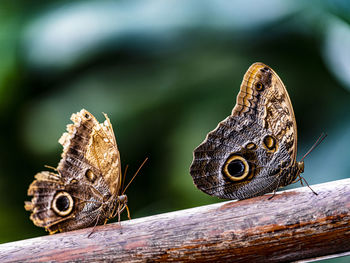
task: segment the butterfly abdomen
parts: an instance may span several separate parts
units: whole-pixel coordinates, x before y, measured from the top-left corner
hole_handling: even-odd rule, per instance
[[[282,170],[281,176],[280,183],[279,187],[283,187],[291,184],[297,181],[297,180],[301,173],[303,173],[304,167],[304,163],[302,162],[296,162],[296,163],[287,168]]]

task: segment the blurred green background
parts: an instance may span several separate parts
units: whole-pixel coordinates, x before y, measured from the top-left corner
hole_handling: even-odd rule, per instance
[[[24,200],[31,200],[25,193],[35,173],[45,169],[44,165],[57,166],[62,149],[58,142],[72,113],[86,107],[101,122],[106,111],[114,126],[123,165],[130,164],[129,179],[146,156],[149,160],[127,192],[133,218],[208,204],[219,201],[204,194],[193,185],[189,170],[193,150],[220,121],[230,114],[244,73],[251,64],[258,61],[266,63],[277,72],[286,85],[292,101],[298,124],[298,159],[304,154],[323,131],[330,135],[305,161],[305,177],[311,185],[348,177],[350,169],[350,4],[348,0],[318,1],[272,0],[266,1],[180,0],[106,1],[2,1],[0,8],[0,108],[1,127],[0,170],[0,242],[7,242],[46,234],[43,230],[35,227],[23,207]]]

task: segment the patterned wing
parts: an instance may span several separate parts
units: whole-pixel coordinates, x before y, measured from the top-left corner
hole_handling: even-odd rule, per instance
[[[35,179],[28,188],[28,195],[33,197],[31,201],[25,201],[25,209],[32,212],[30,218],[36,226],[43,227],[52,234],[58,232],[63,232],[91,226],[96,223],[100,224],[104,223],[104,216],[100,217],[102,201],[98,199],[87,185],[74,182],[67,184],[60,175],[46,171],[35,174]]]
[[[73,124],[67,125],[67,132],[63,134],[59,141],[63,148],[62,158],[57,169],[65,180],[70,180],[74,179],[83,181],[87,180],[93,183],[97,180],[101,183],[96,185],[101,194],[104,194],[106,187],[112,196],[117,196],[121,183],[121,168],[120,157],[111,123],[105,113],[106,122],[100,124],[93,115],[84,109],[71,117]]]
[[[294,113],[290,98],[284,84],[277,74],[269,67],[262,63],[254,63],[247,71],[244,76],[239,93],[237,97],[236,104],[232,112],[232,116],[256,115],[256,119],[259,124],[274,135],[279,142],[287,144],[291,158],[295,160],[296,158],[297,142],[297,127]]]
[[[36,178],[30,186],[28,190],[28,195],[33,196],[31,202],[26,202],[25,209],[32,212],[30,219],[38,226],[43,227],[52,234],[58,231],[62,232],[86,227],[98,224],[102,224],[109,218],[113,212],[120,186],[120,159],[112,127],[107,116],[105,122],[101,124],[87,111],[84,109],[70,117],[74,124],[67,125],[67,132],[63,134],[59,141],[63,147],[62,159],[59,163],[57,170],[58,174],[49,172],[40,172],[34,177]]]
[[[243,79],[236,103],[231,115],[217,125],[215,130],[209,133],[204,142],[194,150],[194,159],[190,169],[195,185],[207,194],[229,199],[243,199],[264,194],[274,190],[285,183],[285,173],[290,167],[294,166],[296,153],[296,125],[293,111],[288,94],[277,74],[269,67],[261,63],[255,63],[248,70]]]

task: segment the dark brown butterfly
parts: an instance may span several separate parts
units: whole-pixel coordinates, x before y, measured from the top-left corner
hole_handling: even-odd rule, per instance
[[[122,181],[120,156],[112,126],[108,117],[104,114],[106,119],[104,123],[99,123],[91,113],[83,109],[70,117],[74,124],[67,125],[67,132],[63,134],[59,141],[63,148],[62,157],[55,172],[44,171],[35,175],[35,179],[29,187],[28,195],[33,197],[31,202],[25,202],[25,209],[32,212],[30,218],[38,227],[43,227],[52,234],[58,231],[63,232],[106,223],[106,221],[120,214],[125,207],[130,217],[127,205],[127,196],[122,192],[121,185]]]
[[[211,131],[203,142],[194,151],[194,159],[189,171],[196,186],[207,194],[227,199],[244,199],[264,194],[290,184],[301,178],[300,174],[304,171],[304,161],[296,162],[297,146],[297,126],[291,102],[286,89],[278,75],[269,67],[262,63],[254,63],[245,73],[236,102],[231,115],[217,125],[215,130]]]

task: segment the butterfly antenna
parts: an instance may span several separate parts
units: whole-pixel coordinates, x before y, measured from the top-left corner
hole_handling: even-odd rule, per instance
[[[309,155],[327,136],[327,134],[326,133],[322,133],[314,144],[302,158],[300,161],[301,163],[305,158],[305,157]]]
[[[123,177],[122,184],[121,190],[122,189],[124,188],[124,184],[125,180],[128,167],[128,165],[126,165]]]
[[[134,179],[144,165],[148,159],[148,157],[147,157],[140,166],[130,181],[123,191],[122,194],[122,195],[124,194],[126,190]]]

